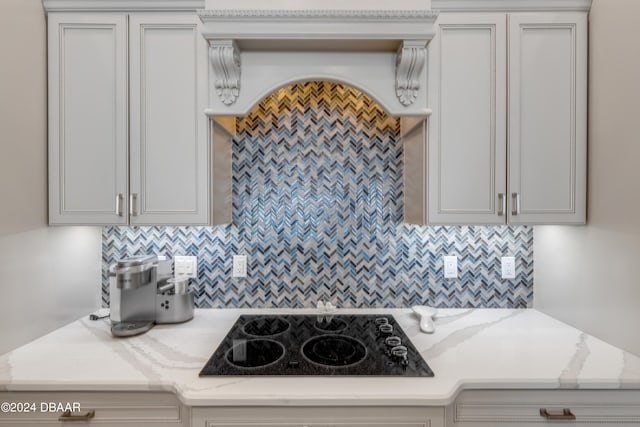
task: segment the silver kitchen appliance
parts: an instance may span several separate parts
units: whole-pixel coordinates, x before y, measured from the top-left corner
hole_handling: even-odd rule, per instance
[[[193,318],[194,310],[194,295],[189,289],[189,277],[178,277],[176,278],[169,278],[166,283],[158,286],[158,293],[156,297],[156,323],[160,324],[165,323],[179,323],[184,322]]]
[[[178,323],[187,321],[193,318],[194,310],[194,301],[193,294],[184,284],[178,288],[183,293],[175,293],[175,283],[168,282],[171,277],[170,261],[159,261],[156,255],[142,255],[121,259],[109,267],[110,285],[110,319],[112,324],[111,331],[113,335],[121,337],[137,335],[145,332],[152,328],[156,323]]]

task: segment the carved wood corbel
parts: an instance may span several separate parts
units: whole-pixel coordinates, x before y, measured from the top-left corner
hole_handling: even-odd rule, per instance
[[[405,40],[397,52],[396,61],[396,95],[403,106],[409,106],[415,102],[420,88],[420,75],[425,64],[426,52],[426,40]]]
[[[215,76],[214,86],[221,101],[226,105],[232,105],[238,97],[240,89],[241,66],[240,59],[240,52],[236,43],[232,40],[214,40],[210,42],[210,60],[214,70]]]

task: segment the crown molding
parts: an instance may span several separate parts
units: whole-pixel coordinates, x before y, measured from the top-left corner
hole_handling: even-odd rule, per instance
[[[291,19],[296,20],[301,18],[310,19],[355,20],[368,19],[377,19],[381,20],[388,19],[427,19],[432,17],[435,19],[438,15],[437,11],[429,10],[322,10],[270,10],[266,9],[262,10],[238,9],[221,9],[219,10],[202,10],[198,11],[198,15],[203,21],[220,18],[229,19],[239,18],[240,19]]]
[[[260,40],[390,40],[398,41],[410,39],[429,40],[434,36],[434,24],[438,15],[438,11],[426,10],[202,10],[197,13],[203,23],[201,31],[206,39],[232,39],[237,41],[251,40],[259,44]]]
[[[43,5],[45,12],[59,12],[106,11],[121,11],[130,12],[141,11],[173,11],[177,12],[186,11],[194,12],[205,7],[205,0],[42,0]]]
[[[432,8],[444,12],[561,12],[565,11],[586,12],[590,10],[592,0],[432,0],[431,4]]]

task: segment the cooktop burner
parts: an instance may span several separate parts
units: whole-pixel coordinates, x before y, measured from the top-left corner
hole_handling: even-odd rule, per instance
[[[200,376],[221,375],[278,375],[385,376],[430,377],[434,374],[391,315],[280,315],[242,315],[236,322],[200,373]]]
[[[226,360],[232,365],[241,368],[258,368],[268,366],[276,362],[282,358],[285,353],[285,349],[283,345],[275,341],[267,339],[252,339],[254,340],[241,341],[234,344],[226,353]]]
[[[337,318],[325,319],[327,318],[319,318],[315,323],[315,328],[323,332],[336,333],[344,331],[348,325],[343,319]]]
[[[259,319],[252,320],[248,322],[243,326],[243,330],[247,335],[256,336],[271,336],[280,334],[288,330],[290,326],[288,322],[280,318],[257,318]]]
[[[310,361],[325,366],[349,366],[362,361],[366,356],[367,352],[364,344],[355,339],[348,336],[334,335],[324,335],[314,337],[305,342],[302,347],[302,354]]]

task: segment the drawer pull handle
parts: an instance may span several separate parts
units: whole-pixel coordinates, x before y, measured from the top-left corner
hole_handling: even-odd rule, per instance
[[[541,416],[549,420],[575,420],[576,416],[573,414],[569,408],[563,408],[561,412],[551,412],[544,408],[540,408],[540,416]]]
[[[83,414],[73,415],[71,411],[67,409],[63,414],[59,416],[58,420],[62,422],[73,421],[88,421],[95,417],[95,410],[89,411]]]

